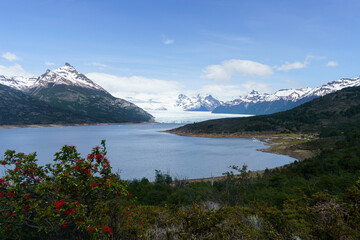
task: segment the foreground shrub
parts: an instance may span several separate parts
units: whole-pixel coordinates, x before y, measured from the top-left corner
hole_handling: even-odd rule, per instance
[[[140,226],[135,208],[131,205],[131,200],[124,181],[120,180],[118,176],[112,173],[110,163],[106,157],[105,141],[103,140],[100,147],[95,147],[86,159],[81,157],[74,146],[64,146],[61,151],[55,154],[54,163],[38,167],[35,153],[27,155],[8,150],[0,162],[5,168],[5,176],[0,179],[0,234],[3,239],[108,239],[115,237],[119,238],[123,233],[129,234],[135,225],[137,234],[142,233],[136,226]],[[116,214],[116,218],[110,214]]]

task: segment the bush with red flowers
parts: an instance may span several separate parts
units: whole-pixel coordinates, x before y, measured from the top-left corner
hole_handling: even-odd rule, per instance
[[[0,162],[5,168],[5,176],[0,179],[0,234],[3,239],[105,239],[115,238],[114,228],[118,228],[118,221],[115,226],[108,217],[110,209],[117,206],[117,212],[125,211],[122,215],[126,216],[129,211],[131,203],[129,199],[126,182],[119,179],[118,175],[112,173],[110,163],[106,157],[106,150],[105,141],[103,140],[100,147],[93,148],[91,153],[86,158],[82,158],[74,146],[63,146],[62,150],[55,154],[54,163],[43,166],[38,166],[35,152],[28,155],[8,150]],[[124,218],[123,222],[128,221]]]

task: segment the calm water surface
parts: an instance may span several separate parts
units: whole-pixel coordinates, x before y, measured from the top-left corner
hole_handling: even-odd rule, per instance
[[[260,170],[286,164],[295,160],[289,157],[256,151],[256,149],[263,148],[264,144],[260,142],[254,142],[250,139],[224,138],[202,138],[186,137],[165,133],[160,131],[177,127],[181,124],[157,124],[92,126],[72,127],[27,128],[17,129],[0,129],[0,150],[1,156],[8,149],[13,149],[19,152],[37,152],[40,165],[52,162],[54,153],[60,150],[64,144],[75,145],[84,158],[90,152],[92,147],[99,145],[102,139],[106,139],[108,151],[108,157],[115,172],[119,170],[123,179],[129,179],[146,177],[153,180],[155,168],[169,173],[173,176],[180,178],[198,178],[216,176],[220,176],[228,170],[228,165],[240,165],[247,164],[250,170]]]

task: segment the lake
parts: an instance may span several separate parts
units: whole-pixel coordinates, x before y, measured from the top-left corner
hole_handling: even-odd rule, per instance
[[[161,131],[181,126],[180,124],[151,123],[153,124],[123,125],[87,126],[4,129],[0,129],[0,152],[2,156],[6,149],[13,149],[19,152],[37,152],[40,165],[52,162],[54,153],[60,150],[63,145],[75,145],[84,158],[91,152],[91,148],[99,145],[102,139],[106,139],[108,151],[108,157],[115,172],[119,170],[122,179],[129,179],[146,177],[153,181],[155,169],[170,173],[173,177],[190,179],[217,176],[229,170],[228,165],[248,165],[250,170],[259,170],[283,165],[294,161],[294,159],[287,156],[278,155],[256,151],[256,149],[264,148],[264,144],[260,142],[255,142],[251,139],[229,138],[199,138],[179,136],[167,133]]]

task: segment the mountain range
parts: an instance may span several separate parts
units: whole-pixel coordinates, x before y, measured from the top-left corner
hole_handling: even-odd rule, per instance
[[[219,119],[190,124],[184,126],[170,131],[170,132],[182,135],[192,135],[205,136],[209,135],[234,136],[242,136],[249,134],[256,137],[256,134],[293,133],[304,133],[308,132],[315,133],[321,133],[326,129],[328,135],[331,135],[331,131],[335,132],[340,131],[341,127],[354,125],[359,126],[360,118],[360,87],[349,87],[338,91],[319,97],[290,110],[266,115],[247,117]]]
[[[149,122],[154,120],[152,116],[134,104],[120,98],[117,98],[79,72],[72,66],[68,62],[64,66],[54,70],[47,70],[45,73],[38,77],[27,78],[23,77],[10,77],[0,76],[0,109],[1,116],[0,121],[0,125],[37,124],[72,124],[79,123],[83,124],[106,123]]]
[[[186,111],[211,111],[215,109],[216,107],[220,106],[224,103],[216,99],[211,95],[207,95],[206,97],[202,97],[199,93],[196,97],[189,97],[183,94],[179,94],[178,98],[176,102],[176,106],[181,108]]]
[[[334,81],[328,83],[319,87],[313,88],[287,89],[282,89],[270,94],[266,93],[262,94],[254,90],[245,96],[227,102],[223,102],[209,95],[204,98],[199,95],[192,98],[180,93],[175,105],[187,111],[211,111],[215,113],[250,114],[256,115],[269,114],[283,111],[291,109],[315,98],[317,98],[342,89],[348,87],[360,86],[360,77],[356,78],[344,78]]]

